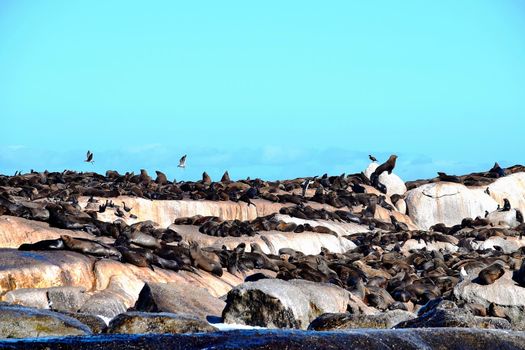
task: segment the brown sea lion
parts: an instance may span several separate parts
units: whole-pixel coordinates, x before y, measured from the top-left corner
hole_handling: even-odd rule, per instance
[[[493,283],[498,279],[505,273],[505,269],[502,265],[498,263],[494,263],[480,271],[477,280],[477,282],[483,285],[488,285]]]
[[[64,243],[65,248],[69,250],[91,255],[97,256],[108,257],[116,257],[120,258],[121,256],[120,252],[116,249],[100,242],[82,238],[74,238],[68,235],[61,235],[60,237]]]
[[[388,160],[384,163],[378,166],[371,176],[372,181],[372,177],[379,177],[382,173],[386,171],[390,174],[391,174],[396,164],[397,155],[391,155]]]
[[[197,242],[191,242],[189,249],[190,257],[192,261],[192,265],[196,267],[220,277],[223,273],[222,266],[204,254],[199,246]]]
[[[220,181],[222,183],[230,183],[231,181],[228,171],[225,171],[225,172],[222,177]]]
[[[210,176],[206,173],[208,172],[203,172],[202,177],[202,183],[205,184],[211,184],[212,181]]]
[[[59,238],[59,239],[42,240],[31,244],[32,243],[25,243],[19,246],[18,250],[24,251],[28,251],[51,250],[58,250],[65,249],[65,246],[63,240]]]

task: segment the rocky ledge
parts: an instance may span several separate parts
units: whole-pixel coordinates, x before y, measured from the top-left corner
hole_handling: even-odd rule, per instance
[[[441,174],[435,179],[405,183],[394,174],[374,175],[378,165],[373,162],[363,173],[269,182],[258,179],[233,181],[228,177],[214,183],[205,173],[201,182],[170,183],[160,171],[154,181],[144,170],[139,175],[108,172],[105,176],[92,173],[35,173],[0,176],[0,292],[3,303],[0,338],[103,334],[117,345],[122,338],[113,334],[174,333],[206,333],[202,339],[230,339],[215,332],[224,325],[321,331],[372,328],[397,330],[379,333],[388,340],[396,334],[431,334],[428,347],[433,348],[438,330],[428,333],[410,328],[453,328],[467,345],[474,331],[462,331],[455,328],[475,328],[524,331],[525,283],[524,245],[525,173],[520,165],[505,169],[496,166],[487,172],[458,176]],[[282,332],[275,339],[285,333],[306,343],[334,339],[362,345],[373,332],[336,334]],[[407,338],[398,344],[416,345]],[[505,333],[492,332],[498,340]],[[17,328],[8,326],[18,318]],[[521,333],[515,333],[519,344]]]

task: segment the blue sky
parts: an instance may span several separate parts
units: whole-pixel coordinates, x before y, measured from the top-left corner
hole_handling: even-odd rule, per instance
[[[173,1],[42,1],[6,0],[0,1],[0,173],[49,169],[137,171],[141,168],[164,170],[172,179],[197,179],[205,169],[215,178],[228,169],[233,177],[289,178],[326,173],[359,172],[367,165],[369,152],[383,161],[391,152],[399,155],[397,171],[404,179],[431,177],[439,170],[458,174],[490,168],[495,160],[506,166],[523,162],[523,134],[525,126],[525,2],[520,0],[364,1],[220,1],[179,2]],[[95,166],[81,162],[88,148],[95,153]],[[188,154],[188,169],[181,170],[175,167],[181,154]]]

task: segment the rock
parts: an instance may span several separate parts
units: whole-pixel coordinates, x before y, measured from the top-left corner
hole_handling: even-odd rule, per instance
[[[490,186],[474,187],[468,187],[458,183],[444,182],[429,183],[408,191],[405,196],[408,212],[414,223],[422,229],[427,229],[434,224],[443,223],[448,226],[459,224],[463,218],[474,218],[478,216],[484,217],[485,211],[494,212],[499,204],[503,206],[503,199],[508,198],[512,208],[518,209],[525,214],[525,173],[520,172],[496,179]],[[485,193],[486,187],[489,187],[490,196]]]
[[[134,301],[137,299],[132,295],[130,295],[126,289],[125,279],[121,276],[113,276],[107,289],[94,294],[89,298],[79,310],[79,312],[95,315],[103,316],[111,319],[117,315],[126,312],[130,303],[131,305],[130,299]]]
[[[490,213],[486,218],[489,222],[495,226],[500,226],[512,228],[517,227],[520,223],[517,219],[516,214],[517,216],[517,210],[513,208],[508,211],[501,211],[497,210]]]
[[[454,297],[458,300],[463,302],[480,304],[489,309],[489,313],[495,315],[500,316],[505,315],[505,318],[509,320],[513,328],[517,330],[525,330],[525,288],[518,286],[512,278],[513,274],[511,271],[507,270],[504,275],[493,283],[488,285],[482,285],[472,281],[478,276],[475,270],[456,285],[453,291]],[[491,310],[497,310],[497,313],[491,312]]]
[[[503,207],[503,198],[508,198],[512,208],[520,209],[525,214],[525,172],[519,172],[517,173],[511,174],[504,177],[498,178],[495,182],[488,186],[490,191],[490,196]],[[481,190],[485,190],[486,186],[479,189]]]
[[[47,289],[43,288],[21,288],[14,290],[10,291],[5,294],[2,299],[3,300],[8,303],[22,305],[28,307],[32,307],[40,309],[49,309],[49,301],[47,295]]]
[[[441,301],[437,304],[434,300],[433,302],[435,306],[423,313],[417,318],[401,322],[401,323],[395,326],[395,328],[421,328],[444,327],[461,327],[472,328],[495,329],[510,329],[511,327],[510,323],[505,319],[490,317],[481,317],[472,315],[472,313],[466,309],[460,309],[453,301]]]
[[[279,211],[280,208],[287,205],[280,203],[273,203],[269,201],[258,199],[252,200],[256,206],[248,205],[243,202],[199,200],[199,201],[187,199],[181,200],[151,200],[137,197],[121,196],[120,197],[104,198],[117,203],[125,202],[127,206],[133,208],[131,213],[138,217],[134,219],[127,217],[125,219],[126,223],[131,224],[142,221],[151,220],[159,224],[160,227],[167,227],[173,223],[173,218],[184,217],[191,217],[196,215],[211,216],[217,216],[225,220],[252,220],[260,216],[265,216]],[[101,221],[113,222],[115,218],[113,211],[108,210],[104,213],[99,213],[97,217]],[[79,204],[84,208],[87,204],[89,197],[79,197]]]
[[[225,302],[213,296],[205,289],[194,286],[184,285],[173,283],[146,283],[140,293],[134,309],[138,311],[179,313],[195,315],[205,319],[208,316],[214,316],[221,315]]]
[[[498,236],[493,236],[481,241],[472,241],[472,249],[475,250],[494,249],[495,245],[496,246],[500,247],[505,254],[510,254],[518,250],[525,245],[525,238],[521,239],[517,237],[505,236],[504,237]]]
[[[497,207],[497,202],[481,190],[472,190],[462,184],[446,182],[437,182],[423,185],[411,190],[406,193],[405,198],[409,215],[415,224],[422,229],[427,229],[438,223],[443,223],[448,226],[452,226],[460,223],[465,218],[474,218],[478,216],[484,217],[485,211],[494,211]]]
[[[155,313],[133,312],[128,312],[119,315],[112,319],[108,328],[108,333],[131,334],[164,333],[184,333],[207,332],[217,331],[218,329],[212,326],[205,321],[193,316],[185,315],[180,315],[169,313]]]
[[[387,194],[389,197],[395,194],[403,195],[407,190],[406,186],[404,182],[400,177],[393,173],[391,175],[384,171],[379,177],[379,182],[387,187]],[[367,168],[364,172],[365,176],[370,179],[371,174],[375,171],[379,164],[375,162],[371,162]]]
[[[4,296],[3,300],[10,303],[43,309],[51,309],[55,311],[77,311],[84,303],[88,298],[83,287],[61,286],[63,287],[39,288],[22,288],[7,292]]]
[[[407,205],[405,200],[403,199],[399,199],[395,204],[396,209],[402,214],[406,215],[407,213]]]
[[[273,328],[291,328],[306,329],[312,320],[323,313],[341,313],[347,310],[350,300],[350,294],[345,290],[334,285],[322,283],[316,283],[304,280],[293,280],[287,281],[276,279],[266,279],[253,282],[246,282],[232,289],[227,295],[226,306],[222,315],[225,323],[232,323]]]
[[[49,337],[55,336],[86,335],[92,334],[91,330],[85,325],[75,319],[62,314],[46,310],[42,310],[15,305],[0,304],[0,338],[7,338]]]
[[[53,239],[57,239],[63,234],[78,238],[89,238],[94,236],[82,231],[63,230],[56,228],[52,228],[45,222],[36,221],[18,217],[3,215],[0,218],[0,247],[5,248],[17,248],[24,243],[34,243],[42,240]]]
[[[28,350],[68,349],[81,350],[96,350],[149,349],[161,350],[182,349],[188,350],[203,349],[299,349],[317,350],[334,349],[383,350],[401,349],[405,350],[458,349],[469,350],[506,349],[525,349],[525,334],[521,332],[512,332],[501,330],[473,329],[462,328],[427,328],[429,329],[377,330],[358,329],[341,332],[301,332],[289,330],[234,330],[226,332],[201,333],[197,334],[146,334],[138,336],[87,337],[67,338],[43,339],[25,339],[16,341],[16,346],[11,340],[0,342],[0,346]]]
[[[81,287],[70,287],[56,287],[47,289],[47,297],[49,301],[49,305],[52,310],[59,311],[64,311],[75,312],[80,309],[85,302],[90,298],[85,292],[85,288]]]
[[[326,331],[332,330],[351,329],[366,328],[385,329],[393,327],[401,322],[415,318],[417,316],[411,312],[400,310],[394,310],[372,315],[360,315],[345,313],[336,314],[332,313],[323,314],[312,321],[307,330]]]
[[[94,334],[99,334],[104,332],[107,327],[106,322],[100,317],[93,315],[83,313],[69,312],[60,312],[79,321],[89,327]]]

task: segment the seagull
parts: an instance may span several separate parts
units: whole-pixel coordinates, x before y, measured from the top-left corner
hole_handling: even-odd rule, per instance
[[[369,159],[373,162],[377,162],[377,160],[374,156],[370,155],[369,154]]]
[[[93,153],[92,152],[88,150],[86,155],[86,159],[85,162],[88,162],[92,164],[94,163],[93,157]]]
[[[185,155],[179,160],[179,164],[178,167],[183,168],[185,168],[186,159],[187,155]]]

